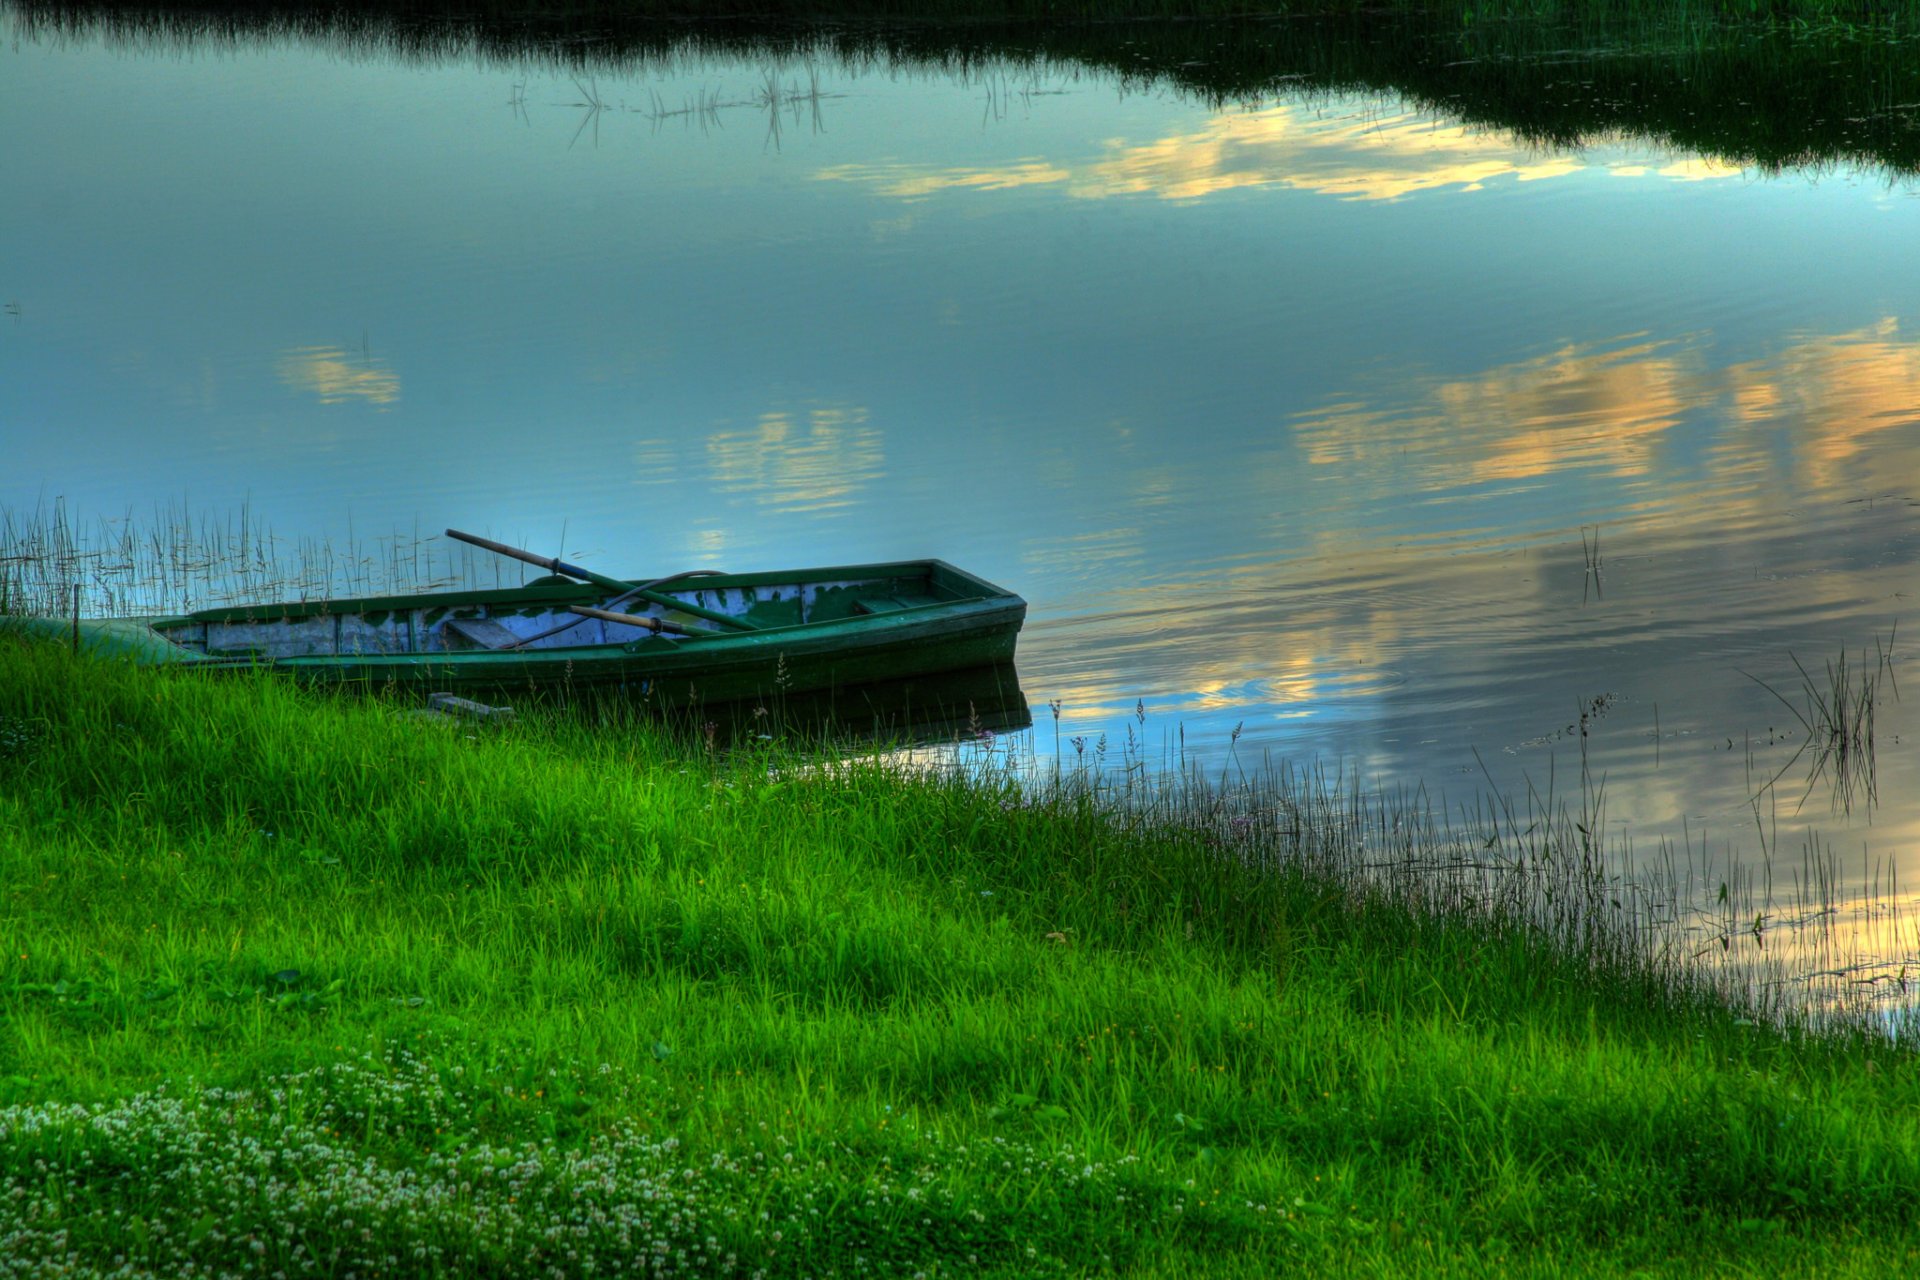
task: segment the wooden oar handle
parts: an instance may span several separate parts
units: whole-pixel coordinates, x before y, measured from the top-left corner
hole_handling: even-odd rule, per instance
[[[624,624],[648,628],[657,634],[663,631],[683,635],[699,634],[679,625],[662,619],[645,616],[627,614],[585,606],[574,605],[569,607],[571,612],[585,616]]]
[[[444,531],[446,536],[505,556],[537,564],[543,563],[542,558],[532,553],[484,537],[449,528]]]
[[[591,580],[591,575],[556,558],[544,557],[532,552],[476,535],[450,528],[445,531],[446,536],[503,556],[519,560],[558,573],[583,580]]]

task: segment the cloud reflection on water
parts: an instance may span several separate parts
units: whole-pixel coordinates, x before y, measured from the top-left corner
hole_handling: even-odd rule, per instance
[[[779,514],[824,516],[844,512],[854,505],[862,491],[882,478],[885,470],[884,436],[863,406],[820,406],[801,412],[773,409],[762,414],[751,429],[714,431],[704,442],[706,471],[717,493],[749,495],[752,501]]]
[[[1531,183],[1601,168],[1615,176],[1697,181],[1739,176],[1742,169],[1699,158],[1678,158],[1663,164],[1543,152],[1515,142],[1505,133],[1454,123],[1408,108],[1380,108],[1355,114],[1343,99],[1331,115],[1309,102],[1214,114],[1196,129],[1141,143],[1109,138],[1098,157],[1071,161],[1028,156],[1001,166],[937,166],[895,161],[833,165],[817,171],[816,179],[865,183],[884,195],[914,201],[952,190],[1000,191],[1031,187],[1056,187],[1077,200],[1142,194],[1168,200],[1193,200],[1227,191],[1276,185],[1350,200],[1389,201],[1432,190],[1477,191],[1500,179]]]
[[[1785,423],[1795,424],[1792,472],[1802,490],[1831,490],[1861,483],[1877,487],[1909,485],[1920,479],[1920,437],[1887,435],[1898,429],[1920,427],[1920,341],[1902,337],[1899,317],[1887,316],[1872,326],[1844,334],[1809,336],[1788,346],[1775,358],[1732,365],[1725,371],[1729,418],[1744,424]],[[1895,450],[1896,466],[1882,453],[1868,457],[1869,443]]]
[[[276,374],[286,386],[315,395],[322,404],[362,402],[384,409],[400,399],[400,378],[381,361],[365,356],[356,356],[336,347],[314,346],[291,349],[283,353],[275,363]]]
[[[1293,425],[1308,464],[1351,466],[1400,457],[1421,473],[1421,487],[1429,491],[1498,480],[1541,477],[1572,468],[1597,466],[1619,476],[1648,473],[1658,441],[1688,410],[1690,390],[1704,381],[1705,357],[1669,341],[1648,341],[1611,349],[1573,344],[1469,378],[1436,379],[1401,370],[1390,377],[1396,397],[1388,403],[1357,397],[1307,411]]]
[[[1883,486],[1920,481],[1920,440],[1885,435],[1898,428],[1920,425],[1920,343],[1901,337],[1898,317],[1849,333],[1799,337],[1767,357],[1715,366],[1710,333],[1607,344],[1571,344],[1467,378],[1443,378],[1408,369],[1385,370],[1369,388],[1297,415],[1293,428],[1307,462],[1319,466],[1379,466],[1402,474],[1417,470],[1420,487],[1432,493],[1494,481],[1538,479],[1586,467],[1624,478],[1663,473],[1659,453],[1686,418],[1715,423],[1711,466],[1726,478],[1769,476],[1779,488],[1805,497],[1863,484]],[[1750,430],[1761,426],[1790,430],[1791,466],[1784,467],[1770,437]],[[1865,458],[1868,437],[1877,437],[1895,453]]]
[[[1177,731],[1188,746],[1218,755],[1229,729],[1243,716],[1251,735],[1238,749],[1350,762],[1368,776],[1414,777],[1470,795],[1487,785],[1482,756],[1499,786],[1523,795],[1578,758],[1571,709],[1603,697],[1607,713],[1587,728],[1620,822],[1637,831],[1755,832],[1757,794],[1767,842],[1795,848],[1849,822],[1790,770],[1802,740],[1789,710],[1755,692],[1748,670],[1799,699],[1795,657],[1817,673],[1844,648],[1867,664],[1909,602],[1920,531],[1920,350],[1892,316],[1844,333],[1787,335],[1765,356],[1727,360],[1709,332],[1569,345],[1465,375],[1388,365],[1290,423],[1296,454],[1276,447],[1240,483],[1272,494],[1268,553],[1206,563],[1186,578],[1103,592],[1104,608],[1071,619],[1072,648],[1056,650],[1042,628],[1022,669],[1032,690],[1066,699],[1062,720],[1076,732],[1123,729],[1137,698],[1149,707],[1148,743]],[[1881,708],[1880,794],[1913,793],[1912,713],[1890,697]],[[1920,836],[1920,813],[1898,803],[1875,814],[1874,847],[1902,855]],[[1519,488],[1540,494],[1539,525],[1499,516]],[[1605,518],[1598,574],[1574,525]],[[1303,466],[1328,477],[1320,496],[1301,484]],[[1220,511],[1248,515],[1250,499],[1233,493]],[[1041,555],[1027,558],[1036,578],[1058,567]],[[1778,793],[1763,785],[1786,767]]]

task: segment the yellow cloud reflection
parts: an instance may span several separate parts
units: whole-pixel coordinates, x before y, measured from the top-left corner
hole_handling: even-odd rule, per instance
[[[941,191],[958,188],[997,190],[1065,182],[1072,176],[1070,171],[1041,161],[1032,160],[992,169],[930,169],[898,164],[848,164],[821,169],[815,176],[820,180],[861,182],[875,186],[881,194],[909,199],[923,198]]]
[[[884,474],[884,443],[881,431],[869,423],[867,409],[859,407],[821,407],[796,415],[783,410],[762,414],[752,429],[718,432],[707,438],[705,452],[714,487],[721,492],[752,494],[756,502],[783,513],[828,513],[850,506],[857,494]]]
[[[1545,155],[1491,131],[1443,121],[1412,110],[1363,111],[1358,101],[1336,116],[1300,103],[1210,116],[1198,129],[1141,144],[1109,139],[1102,157],[1072,165],[1027,156],[1005,166],[939,168],[906,164],[841,165],[819,171],[820,180],[865,182],[887,195],[913,200],[954,189],[996,190],[1055,185],[1075,198],[1098,199],[1129,194],[1187,201],[1238,188],[1281,186],[1353,200],[1393,200],[1430,190],[1476,191],[1497,180],[1531,181],[1559,177],[1600,166],[1617,175],[1692,181],[1737,176],[1742,170],[1709,159],[1685,158],[1655,166],[1630,160],[1598,161],[1572,155]]]
[[[1920,447],[1912,430],[1920,425],[1920,343],[1900,336],[1896,317],[1850,333],[1806,338],[1771,359],[1729,366],[1725,375],[1737,419],[1749,424],[1773,422],[1793,424],[1794,466],[1801,482],[1818,489],[1875,481],[1909,484],[1920,477]],[[1884,442],[1904,446],[1908,466],[1872,466],[1866,452]],[[1907,433],[1889,440],[1883,433],[1904,428]]]
[[[365,356],[354,356],[336,347],[302,347],[283,352],[276,365],[276,372],[281,381],[290,387],[313,394],[324,404],[337,404],[357,400],[384,407],[398,400],[400,392],[399,376],[381,362]]]
[[[1422,402],[1397,409],[1355,401],[1333,404],[1301,417],[1295,433],[1309,463],[1324,465],[1364,460],[1377,450],[1418,455],[1434,487],[1534,477],[1573,467],[1598,466],[1623,476],[1648,473],[1658,441],[1678,421],[1704,382],[1704,360],[1696,353],[1651,341],[1610,350],[1568,345],[1546,355],[1500,367],[1474,378],[1428,382]]]
[[[1078,634],[1098,636],[1096,648],[1077,643],[1070,653],[1050,644],[1041,649],[1049,657],[1021,663],[1027,691],[1043,688],[1061,700],[1059,720],[1066,731],[1113,721],[1140,702],[1148,709],[1147,744],[1192,713],[1223,714],[1254,707],[1270,719],[1308,719],[1381,692],[1398,677],[1381,663],[1380,655],[1400,649],[1404,627],[1417,632],[1421,620],[1389,592],[1358,601],[1321,599],[1303,606],[1298,598],[1279,599],[1270,589],[1278,568],[1264,561],[1229,576],[1227,591],[1187,590],[1159,585],[1115,593],[1104,616],[1075,618],[1071,625]],[[1037,636],[1062,623],[1029,625]],[[1234,589],[1244,573],[1246,590]]]
[[[1920,475],[1920,343],[1901,336],[1897,319],[1888,318],[1857,331],[1800,338],[1765,358],[1715,368],[1705,342],[1689,338],[1572,345],[1468,378],[1420,379],[1397,373],[1392,402],[1350,396],[1299,416],[1294,437],[1309,463],[1322,466],[1409,465],[1421,471],[1420,486],[1432,493],[1474,483],[1527,480],[1575,468],[1597,468],[1622,477],[1650,475],[1667,434],[1691,411],[1719,417],[1730,424],[1712,450],[1714,468],[1728,479],[1765,476],[1805,492],[1866,483],[1911,483]],[[1780,451],[1750,429],[1763,424],[1785,428],[1792,475],[1776,475]]]
[[[1708,157],[1689,157],[1663,166],[1655,171],[1659,176],[1680,181],[1700,181],[1742,176],[1744,170],[1740,166]]]
[[[1145,563],[1146,543],[1142,530],[1134,525],[1090,530],[1029,543],[1022,549],[1021,564],[1036,575],[1072,574],[1083,575],[1093,568],[1109,569],[1119,566],[1137,566]]]
[[[1287,105],[1258,111],[1214,116],[1199,130],[1138,146],[1112,145],[1109,157],[1089,166],[1074,184],[1074,195],[1096,197],[1123,194],[1151,194],[1167,199],[1191,199],[1242,187],[1278,185],[1351,199],[1388,200],[1439,188],[1475,189],[1504,176],[1526,181],[1561,176],[1586,167],[1574,157],[1541,157],[1498,136],[1408,112],[1379,117],[1324,120],[1305,108]]]

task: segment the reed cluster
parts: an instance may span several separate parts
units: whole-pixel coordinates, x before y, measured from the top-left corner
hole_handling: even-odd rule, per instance
[[[1912,1045],[1847,1018],[1801,1018],[1709,973],[1653,925],[1628,927],[1581,801],[1559,823],[1501,806],[1493,844],[1434,822],[1417,798],[1371,797],[1300,774],[1152,784],[1143,769],[1017,778],[972,745],[941,769],[775,741],[727,753],[607,711],[473,730],[420,720],[378,699],[322,699],[263,679],[214,682],[75,659],[59,646],[0,641],[0,1248],[14,1274],[223,1274],[1256,1275],[1295,1265],[1370,1274],[1702,1272],[1739,1264],[1778,1273],[1891,1274],[1920,1261],[1920,1076]]]
[[[101,618],[175,614],[206,607],[410,593],[503,584],[501,573],[523,576],[518,565],[503,565],[496,557],[477,564],[467,547],[437,537],[395,532],[363,540],[351,533],[338,545],[328,539],[279,537],[244,505],[222,516],[191,513],[185,503],[159,507],[147,515],[83,518],[58,501],[30,508],[0,508],[0,614]]]

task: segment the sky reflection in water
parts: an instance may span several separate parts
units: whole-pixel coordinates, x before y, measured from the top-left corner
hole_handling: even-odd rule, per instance
[[[1221,111],[1071,72],[976,79],[715,61],[621,81],[342,59],[292,46],[182,54],[8,40],[0,54],[0,116],[12,121],[0,234],[12,246],[0,292],[20,313],[0,318],[0,503],[115,515],[180,501],[218,512],[246,502],[290,539],[467,526],[629,573],[941,555],[1019,590],[1033,603],[1020,669],[1049,751],[1051,699],[1069,735],[1120,734],[1141,701],[1154,750],[1323,762],[1466,801],[1493,784],[1511,792],[1572,776],[1581,707],[1616,827],[1646,841],[1689,832],[1754,852],[1752,790],[1798,747],[1789,713],[1744,672],[1799,697],[1795,668],[1874,648],[1911,607],[1920,504],[1920,356],[1910,284],[1920,277],[1920,199],[1858,174],[1758,176],[1624,139],[1577,154],[1545,154],[1381,98],[1310,96]],[[1839,815],[1821,794],[1767,806],[1783,849],[1814,837],[1919,871],[1920,783],[1912,705],[1888,701],[1880,716],[1878,810]],[[1907,657],[1908,619],[1893,653],[1911,700],[1920,671]]]

